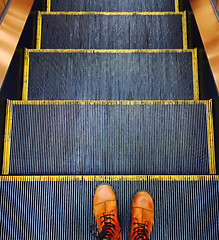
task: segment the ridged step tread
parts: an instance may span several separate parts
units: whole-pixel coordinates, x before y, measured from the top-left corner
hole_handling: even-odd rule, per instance
[[[26,50],[25,55],[25,62],[23,90],[23,100],[194,100],[198,100],[199,96],[197,58],[197,50],[99,50]]]
[[[119,174],[204,174],[215,173],[214,141],[213,132],[212,110],[211,101],[83,101],[8,101],[5,138],[5,144],[3,170],[3,174],[21,175],[34,174]]]
[[[0,218],[1,224],[0,239],[7,239],[78,239],[89,240],[93,239],[90,229],[97,234],[93,212],[93,199],[95,190],[99,184],[106,183],[112,186],[116,194],[118,210],[118,215],[122,231],[122,239],[127,239],[130,222],[132,201],[136,193],[143,190],[149,192],[153,198],[155,209],[155,220],[151,235],[151,239],[164,240],[174,240],[199,239],[214,240],[218,239],[219,225],[218,226],[219,206],[219,200],[218,196],[219,188],[219,176],[213,176],[93,176],[58,176],[36,177],[21,176],[17,177],[0,177],[0,190],[1,194],[0,203]]]
[[[75,1],[69,0],[48,0],[47,3],[47,10],[56,11],[105,11],[109,12],[113,11],[117,12],[136,11],[144,12],[175,11],[179,11],[179,0],[109,0],[103,0],[99,1],[95,0],[73,0]]]
[[[48,13],[44,12],[39,12],[38,17],[37,44],[37,49],[41,48],[44,49],[183,49],[181,48],[187,49],[187,37],[186,14],[185,12],[177,13],[143,13],[121,12],[119,13],[111,12],[52,12]]]

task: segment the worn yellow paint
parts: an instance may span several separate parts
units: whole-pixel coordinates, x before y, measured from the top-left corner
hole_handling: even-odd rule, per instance
[[[197,53],[197,49],[198,48],[194,49],[192,53],[193,59],[193,80],[194,96],[194,100],[199,100],[199,87],[198,72],[198,60]]]
[[[41,12],[42,15],[179,15],[179,14],[183,15],[185,13],[181,12],[98,12],[92,11],[82,12],[84,11],[78,12],[63,12],[59,11],[61,12]]]
[[[87,182],[98,181],[102,182],[109,181],[162,181],[186,181],[190,182],[195,181],[219,181],[219,175],[105,175],[101,176],[97,175],[93,176],[73,176],[67,175],[69,176],[0,176],[0,182],[54,182],[79,181],[83,181]]]
[[[27,51],[35,53],[166,53],[164,52],[171,53],[182,53],[191,52],[191,53],[195,50],[191,49],[150,49],[30,49]]]
[[[27,100],[28,98],[28,88],[29,72],[29,50],[27,49],[25,49],[24,56],[24,64],[23,79],[23,83],[22,96],[22,100]]]
[[[38,12],[37,27],[37,34],[36,45],[36,49],[40,49],[41,47],[41,41],[42,23],[42,15],[182,15],[182,21],[183,41],[183,49],[188,49],[187,36],[187,28],[186,11],[182,12]]]
[[[178,13],[179,11],[179,0],[175,0],[175,12]]]
[[[38,11],[37,18],[37,26],[36,41],[36,49],[40,49],[41,47],[41,41],[42,25],[42,16],[40,11]]]
[[[51,0],[47,0],[46,11],[49,12],[51,11]]]
[[[209,160],[209,164],[210,174],[216,174],[216,169],[215,154],[214,137],[213,119],[212,101],[213,100],[210,100],[207,105],[207,119],[208,137],[208,142]]]
[[[154,104],[161,105],[177,105],[188,104],[193,105],[198,104],[202,104],[206,105],[207,124],[208,132],[208,140],[209,158],[209,162],[210,174],[215,174],[216,172],[215,160],[214,143],[213,121],[212,110],[212,101],[204,100],[199,100],[195,101],[191,100],[182,100],[174,101],[176,100],[165,101],[161,100],[161,101],[154,100],[146,101],[114,101],[116,100],[108,101],[93,101],[85,100],[79,101],[81,100],[75,101],[50,101],[52,100],[46,101],[37,100],[31,101],[25,101],[27,100],[21,101],[14,100],[12,101],[8,101],[7,108],[6,122],[5,133],[5,144],[3,162],[3,175],[7,175],[9,171],[10,146],[11,124],[12,126],[12,109],[13,105],[66,105],[64,104],[71,105],[156,105]]]
[[[185,53],[189,52],[192,53],[193,61],[193,71],[194,93],[194,100],[199,100],[199,94],[198,77],[197,56],[197,49],[184,49],[186,50],[180,49],[25,49],[24,68],[23,92],[22,99],[23,100],[27,100],[28,98],[28,89],[29,67],[29,53],[82,53],[167,53]]]
[[[5,125],[4,145],[3,159],[2,174],[3,175],[7,175],[9,174],[9,170],[10,152],[11,135],[12,117],[12,102],[9,100],[7,100],[6,114]]]
[[[15,100],[11,101],[13,105],[156,105],[154,104],[161,105],[177,105],[188,104],[192,105],[199,104],[203,104],[208,105],[209,100],[200,100],[196,101],[190,100],[135,100],[131,101],[123,100],[76,100],[69,100],[65,101],[61,100],[38,100],[24,101]]]
[[[184,11],[182,15],[182,24],[183,38],[183,49],[188,49],[188,45],[187,32],[187,20],[186,11]]]

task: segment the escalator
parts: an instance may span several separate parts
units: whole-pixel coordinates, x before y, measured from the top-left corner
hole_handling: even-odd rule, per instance
[[[130,221],[132,197],[140,190],[148,190],[154,200],[155,210],[155,222],[150,239],[218,239],[219,189],[219,178],[217,168],[217,111],[217,100],[213,101],[209,98],[217,98],[217,91],[203,50],[198,50],[203,46],[198,35],[191,36],[193,17],[184,10],[178,1],[131,1],[104,1],[100,4],[93,0],[88,1],[52,0],[47,2],[46,11],[39,12],[35,18],[37,23],[35,43],[36,49],[25,49],[23,75],[20,81],[18,94],[7,101],[6,111],[2,175],[0,179],[0,199],[1,239],[92,239],[92,232],[97,232],[92,208],[94,192],[98,185],[104,183],[110,184],[116,192],[123,239],[127,239]],[[206,76],[209,80],[208,88],[204,88]]]

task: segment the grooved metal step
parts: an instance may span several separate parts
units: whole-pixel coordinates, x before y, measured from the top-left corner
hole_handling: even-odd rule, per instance
[[[197,60],[197,51],[196,50],[26,50],[25,57],[25,62],[23,92],[23,100],[123,100],[199,100]]]
[[[218,239],[219,225],[218,226],[219,206],[219,200],[218,196],[219,186],[219,176],[213,176],[102,176],[91,177],[87,176],[79,176],[75,177],[71,176],[23,177],[0,177],[0,190],[1,194],[0,203],[0,218],[1,224],[0,239],[7,239],[78,239],[89,240],[94,239],[90,232],[91,228],[96,233],[94,216],[93,215],[93,199],[95,190],[98,185],[106,182],[112,186],[116,194],[118,210],[118,215],[122,231],[122,239],[127,239],[130,224],[131,210],[131,203],[136,193],[143,190],[149,192],[153,198],[155,209],[155,220],[150,239],[167,240],[204,239],[209,240]]]
[[[178,9],[179,5],[178,0],[109,0],[103,0],[99,1],[95,0],[73,0],[75,1],[69,0],[50,0],[48,6],[49,4],[49,9],[51,9],[51,11],[108,11],[114,11],[118,12],[135,11],[151,12],[162,11],[178,11]]]
[[[109,12],[53,12],[49,13],[39,13],[38,17],[37,48],[50,49],[183,49],[181,48],[187,49],[186,13],[141,13],[123,12],[119,13]]]
[[[211,101],[101,101],[9,101],[7,111],[3,174],[76,174],[204,174],[215,173],[214,145]]]

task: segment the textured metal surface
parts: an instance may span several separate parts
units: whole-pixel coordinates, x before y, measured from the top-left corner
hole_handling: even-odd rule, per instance
[[[90,233],[91,225],[96,232],[93,214],[93,200],[95,188],[103,182],[89,181],[73,181],[49,182],[45,181],[41,182],[21,182],[0,182],[0,190],[1,194],[0,205],[0,239],[7,239],[82,239],[86,240],[94,239]],[[155,222],[152,230],[151,239],[164,240],[173,240],[202,239],[211,240],[218,239],[219,225],[218,227],[219,205],[219,199],[218,197],[219,185],[218,181],[155,181],[107,181],[113,188],[116,194],[118,207],[118,214],[122,232],[122,239],[127,239],[130,222],[132,200],[134,196],[138,191],[143,190],[150,192],[154,202],[155,210]]]
[[[51,3],[51,11],[119,11],[117,12],[124,11],[141,11],[145,12],[160,11],[174,11],[175,9],[175,0],[136,0],[104,0],[100,1],[96,0],[78,0],[74,1],[70,0],[52,0]]]
[[[42,38],[41,47],[44,49],[171,49],[183,49],[182,19],[182,15],[108,15],[71,15],[66,14],[54,15],[48,15],[42,14]]]
[[[193,65],[192,52],[184,52],[130,53],[60,53],[58,52],[54,53],[30,52],[29,59],[28,99],[31,100],[124,100],[180,100],[184,99],[189,100],[194,100],[193,77]]]
[[[12,118],[10,161],[9,174],[209,174],[209,157],[207,127],[206,104],[172,104],[120,105],[101,105],[57,104],[47,105],[13,105]]]

